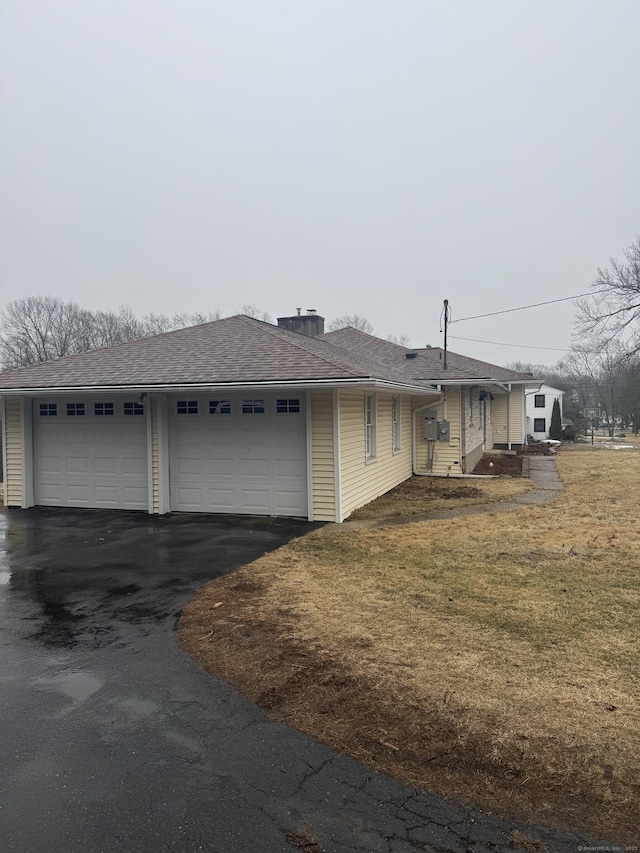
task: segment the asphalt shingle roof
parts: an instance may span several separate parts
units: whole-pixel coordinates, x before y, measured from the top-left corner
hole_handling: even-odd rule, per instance
[[[447,351],[447,370],[444,369],[444,351],[439,347],[430,347],[419,349],[404,347],[362,332],[350,327],[323,334],[321,339],[338,345],[359,356],[367,355],[402,372],[406,381],[419,381],[433,383],[482,379],[491,379],[498,382],[529,382],[535,385],[535,379],[530,374],[519,372]],[[416,358],[406,358],[408,352],[416,352]]]
[[[418,390],[431,390],[435,382],[456,380],[491,379],[498,381],[533,381],[531,376],[448,352],[448,370],[443,369],[442,350],[435,348],[417,350],[415,358],[405,358],[409,349],[348,327],[313,339],[243,315],[228,318],[65,358],[0,373],[0,391],[33,390],[55,388],[132,386],[136,387],[240,384],[326,380],[372,379],[413,386]]]
[[[302,335],[241,315],[64,358],[0,373],[0,392],[20,389],[136,386],[247,383],[326,380],[342,380],[368,378],[407,384],[407,377],[398,369],[370,358],[365,354],[354,354],[330,342]]]

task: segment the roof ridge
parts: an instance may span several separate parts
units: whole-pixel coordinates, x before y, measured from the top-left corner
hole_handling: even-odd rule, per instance
[[[323,337],[332,334],[338,333],[344,329],[349,329],[354,331],[361,335],[376,341],[381,342],[387,345],[396,347],[405,351],[416,349],[413,347],[406,347],[388,339],[382,338],[377,335],[363,331],[352,326],[349,325],[324,333]]]
[[[323,355],[319,354],[310,347],[302,345],[305,339],[314,340],[322,346],[330,346],[336,349],[341,349],[330,343],[314,337],[311,337],[287,330],[269,323],[257,320],[246,315],[236,315],[239,317],[252,323],[259,323],[264,326],[266,331],[274,337],[287,340],[295,346],[313,356],[321,359],[334,368],[351,370],[352,366],[345,360],[339,363]],[[359,357],[352,359],[359,361]]]

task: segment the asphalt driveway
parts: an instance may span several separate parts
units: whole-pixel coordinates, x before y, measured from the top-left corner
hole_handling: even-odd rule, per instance
[[[543,840],[554,850],[572,851],[587,839],[526,828],[426,796],[335,753],[309,737],[273,721],[230,688],[199,671],[177,645],[174,634],[175,619],[190,596],[205,581],[252,560],[313,527],[307,523],[284,520],[181,517],[158,520],[127,513],[28,510],[0,513],[0,848],[3,853],[159,853],[163,851],[234,853],[384,851],[388,853],[413,853],[417,850],[509,850],[512,830]]]

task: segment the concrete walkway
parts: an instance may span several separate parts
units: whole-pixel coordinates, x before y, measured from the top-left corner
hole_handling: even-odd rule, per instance
[[[526,458],[529,464],[529,478],[535,483],[535,488],[524,494],[507,501],[497,501],[479,505],[434,511],[421,514],[413,514],[380,519],[372,519],[342,522],[341,528],[350,529],[360,529],[383,526],[391,526],[437,519],[447,519],[479,515],[486,513],[506,511],[520,508],[522,506],[539,504],[551,500],[560,494],[564,487],[557,471],[555,456],[532,456]]]

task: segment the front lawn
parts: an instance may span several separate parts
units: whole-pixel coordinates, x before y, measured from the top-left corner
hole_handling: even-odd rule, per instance
[[[359,529],[331,525],[311,533],[202,589],[186,608],[179,626],[180,641],[205,669],[230,682],[272,714],[373,766],[426,790],[526,820],[634,843],[640,799],[638,607],[640,603],[640,525],[638,509],[640,450],[603,451],[586,447],[560,451],[557,464],[566,489],[555,501],[502,513]]]

